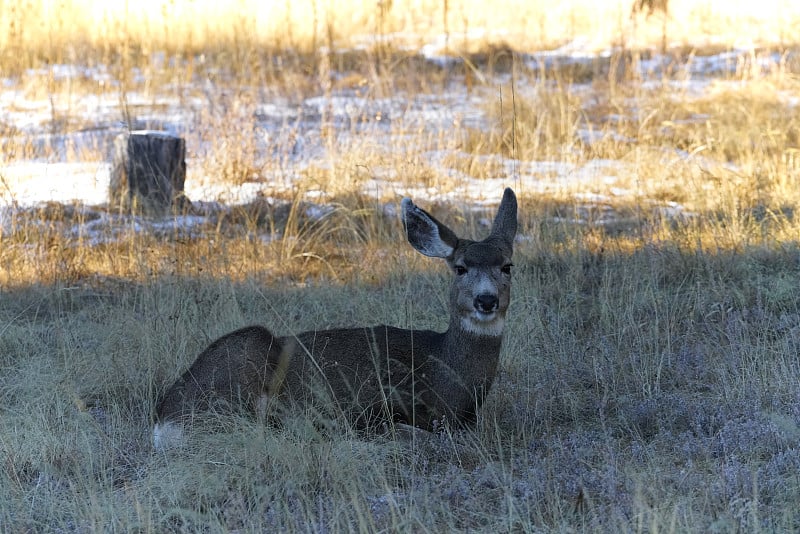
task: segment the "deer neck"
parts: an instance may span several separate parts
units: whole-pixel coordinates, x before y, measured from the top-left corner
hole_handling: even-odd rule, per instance
[[[478,370],[483,369],[490,375],[494,374],[502,343],[503,318],[498,319],[500,326],[495,324],[482,331],[469,325],[465,326],[467,320],[454,315],[451,319],[449,328],[443,335],[442,359],[454,369],[464,368],[465,364],[471,369]]]
[[[495,378],[497,369],[502,341],[502,335],[479,335],[473,330],[463,328],[459,318],[455,318],[446,332],[442,334],[440,339],[442,344],[439,350],[439,368],[433,385],[447,401],[451,409],[470,411],[481,405]]]

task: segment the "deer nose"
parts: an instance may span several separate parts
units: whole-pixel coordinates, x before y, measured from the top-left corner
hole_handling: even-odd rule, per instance
[[[496,310],[498,306],[498,299],[496,295],[488,294],[482,294],[475,297],[473,304],[476,310],[482,313],[490,313]]]

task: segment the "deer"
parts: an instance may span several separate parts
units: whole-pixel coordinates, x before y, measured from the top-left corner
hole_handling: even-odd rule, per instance
[[[227,334],[213,341],[175,383],[166,390],[156,406],[153,438],[156,449],[171,447],[182,440],[184,426],[196,415],[219,409],[240,410],[279,420],[287,410],[314,407],[344,416],[355,429],[370,430],[394,424],[430,431],[442,426],[469,427],[476,423],[478,412],[491,388],[497,372],[507,311],[510,301],[513,246],[517,229],[517,199],[512,189],[506,188],[488,236],[480,242],[462,238],[407,197],[401,203],[405,234],[412,247],[425,256],[443,259],[450,269],[449,326],[445,332],[399,328],[385,325],[310,331],[282,337],[275,336],[264,326],[249,326]]]

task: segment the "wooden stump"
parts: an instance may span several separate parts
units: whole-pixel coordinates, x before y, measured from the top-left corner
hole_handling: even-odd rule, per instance
[[[143,130],[123,133],[115,138],[109,188],[109,203],[112,208],[123,209],[153,215],[162,215],[176,209],[180,210],[184,208],[187,201],[183,194],[186,171],[184,139],[167,133],[158,131]]]

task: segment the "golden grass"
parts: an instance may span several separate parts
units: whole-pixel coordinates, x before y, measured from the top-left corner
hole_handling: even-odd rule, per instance
[[[29,103],[42,99],[50,111],[42,136],[23,134],[1,120],[4,163],[54,156],[53,140],[89,123],[83,98],[142,99],[128,106],[134,117],[164,96],[176,110],[191,109],[188,145],[208,147],[189,167],[189,180],[237,184],[286,177],[264,190],[275,197],[214,213],[198,227],[138,231],[134,224],[153,224],[99,208],[53,204],[3,213],[0,242],[0,528],[15,531],[63,530],[220,531],[789,531],[798,529],[800,424],[798,399],[800,182],[796,59],[763,71],[755,67],[763,51],[737,57],[737,66],[697,92],[687,89],[689,54],[677,49],[659,82],[644,82],[627,67],[646,57],[631,45],[660,42],[663,18],[657,13],[633,26],[627,1],[597,12],[587,0],[545,6],[537,1],[487,10],[488,3],[448,2],[448,24],[428,2],[362,4],[275,2],[269,14],[253,3],[135,3],[124,22],[116,5],[77,17],[84,3],[64,1],[50,11],[37,2],[2,4],[0,19],[7,28],[2,62]],[[221,418],[214,432],[191,435],[188,448],[160,456],[149,447],[150,417],[156,398],[212,338],[245,324],[262,322],[280,334],[326,327],[384,323],[405,327],[442,329],[447,298],[443,269],[403,244],[400,222],[385,206],[398,200],[390,188],[375,193],[364,185],[381,176],[403,185],[449,191],[494,178],[515,187],[520,200],[521,241],[516,245],[513,298],[500,374],[476,430],[413,443],[360,439],[345,428],[318,428],[298,420],[276,430],[247,419]],[[344,144],[335,123],[321,119],[313,127],[328,151],[326,160],[300,166],[291,158],[301,131],[287,122],[256,150],[259,102],[298,105],[310,96],[348,94],[372,102],[395,95],[442,97],[455,85],[464,87],[486,118],[486,128],[447,124],[432,132],[394,117],[379,143],[369,121],[349,124]],[[727,34],[790,41],[798,18],[794,2],[674,2],[666,26],[670,42]],[[408,32],[417,45],[446,30],[456,51],[471,50],[474,70],[443,70],[394,45],[327,54],[277,53],[277,49],[358,42],[359,36]],[[553,46],[586,33],[599,48],[624,39],[629,51],[585,65],[530,71],[503,45],[513,41],[515,51]],[[568,166],[577,173],[587,164],[609,161],[608,170],[581,181],[520,181],[530,165],[544,160]],[[484,213],[415,197],[460,234],[481,237]],[[108,82],[55,75],[56,67],[25,71],[29,66],[70,61],[109,68]],[[479,20],[520,33],[461,38]],[[104,148],[81,145],[62,159],[102,161]],[[484,85],[477,74],[514,73],[515,87]],[[331,210],[322,218],[307,212],[312,192]],[[97,235],[80,229],[101,220]]]
[[[329,159],[298,170],[282,155],[291,151],[292,125],[276,133],[269,152],[279,157],[258,157],[253,136],[259,125],[248,96],[239,107],[217,106],[200,114],[189,136],[211,148],[207,158],[189,170],[190,180],[235,184],[285,174],[293,184],[263,184],[265,193],[283,200],[277,204],[260,201],[213,217],[195,234],[161,232],[152,236],[120,223],[108,226],[108,244],[87,247],[89,237],[73,231],[99,214],[76,207],[50,207],[10,215],[2,239],[0,283],[69,282],[96,275],[137,280],[164,274],[275,278],[287,275],[301,281],[309,276],[342,281],[353,275],[363,250],[374,251],[393,241],[399,222],[386,216],[381,205],[396,199],[390,187],[364,195],[364,186],[378,168],[396,170],[394,182],[443,190],[460,189],[463,180],[503,179],[511,185],[528,162],[551,161],[580,168],[598,161],[617,162],[595,179],[566,182],[549,181],[546,174],[535,191],[517,187],[530,229],[553,219],[594,241],[598,232],[632,240],[635,247],[651,241],[676,240],[703,249],[738,248],[747,244],[791,240],[798,230],[794,213],[800,203],[800,162],[797,157],[798,110],[788,100],[799,88],[790,71],[714,82],[698,97],[666,84],[646,86],[635,80],[611,86],[601,73],[589,90],[577,90],[556,71],[512,98],[507,87],[501,99],[484,92],[484,105],[489,127],[430,133],[405,127],[402,120],[395,120],[384,142],[375,142],[370,129],[348,132],[348,144],[328,143]],[[308,192],[313,192],[333,210],[319,220],[305,214]],[[444,154],[441,167],[428,161],[430,149]],[[478,218],[473,214],[457,220],[471,225]],[[677,205],[684,213],[668,214]]]
[[[252,61],[255,49],[314,51],[323,46],[342,48],[356,45],[379,46],[388,43],[415,48],[439,40],[441,45],[463,54],[508,45],[521,52],[556,47],[576,38],[586,41],[590,49],[601,49],[616,45],[637,48],[663,45],[784,44],[796,41],[800,10],[795,2],[784,0],[715,2],[711,1],[673,0],[668,3],[668,17],[658,10],[649,16],[646,8],[633,17],[633,0],[575,0],[553,4],[543,0],[491,3],[475,0],[380,2],[369,0],[317,0],[302,2],[239,0],[233,2],[145,0],[139,2],[111,3],[83,0],[15,2],[4,0],[0,14],[0,49],[4,50],[3,65],[34,64],[42,60],[67,64],[86,57],[103,57],[106,62],[133,52],[148,55],[157,50],[190,55],[225,49],[229,60],[243,66]]]

